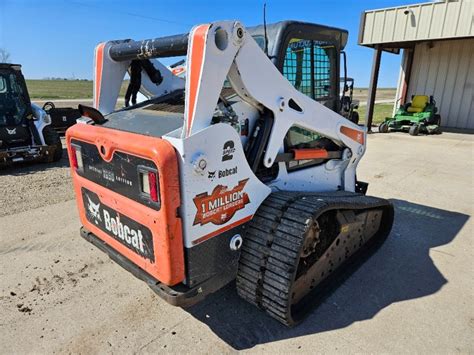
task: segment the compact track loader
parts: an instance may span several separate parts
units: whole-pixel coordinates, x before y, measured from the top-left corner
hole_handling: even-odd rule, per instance
[[[339,57],[347,39],[347,31],[313,24],[290,21],[247,29],[238,21],[223,21],[196,26],[187,34],[142,41],[125,40],[102,43],[96,47],[94,96],[95,108],[81,107],[82,119],[67,131],[67,144],[78,207],[82,224],[81,235],[106,253],[119,264],[144,281],[159,295],[175,306],[190,306],[235,279],[239,295],[286,325],[295,325],[345,277],[385,240],[393,223],[393,207],[387,200],[364,195],[368,184],[357,181],[356,168],[366,149],[366,130],[339,115]],[[152,82],[146,72],[142,72],[142,92],[153,98],[126,109],[114,111],[121,84],[131,60],[148,60],[163,80],[158,84]],[[187,55],[185,78],[176,76],[156,58]]]
[[[40,107],[30,101],[26,83],[21,71],[21,65],[16,64],[0,63],[0,167],[8,166],[16,162],[36,161],[51,162],[60,160],[62,156],[62,144],[60,138],[52,127],[51,117]]]

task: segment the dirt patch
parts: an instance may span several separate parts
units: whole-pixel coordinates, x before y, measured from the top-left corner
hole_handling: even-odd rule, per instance
[[[70,175],[69,165],[66,151],[64,148],[63,153],[63,157],[59,162],[46,164],[47,163],[34,163],[14,165],[0,170],[0,207],[0,217],[26,211],[40,207],[44,207],[56,203],[74,199],[74,195]]]

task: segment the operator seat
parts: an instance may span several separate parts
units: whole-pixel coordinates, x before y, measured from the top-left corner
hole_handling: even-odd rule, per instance
[[[407,107],[406,111],[409,113],[418,113],[423,112],[427,105],[429,101],[429,97],[425,95],[414,95],[412,101]]]

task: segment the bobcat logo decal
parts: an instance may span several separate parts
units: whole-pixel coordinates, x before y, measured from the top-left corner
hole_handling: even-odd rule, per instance
[[[16,128],[10,129],[6,128],[6,130],[9,135],[13,135],[16,134]]]
[[[212,171],[208,171],[208,178],[212,181],[213,181],[216,175],[216,171],[210,172]]]
[[[99,221],[102,221],[100,214],[99,207],[100,209],[100,202],[96,204],[92,202],[88,195],[86,195],[88,200],[88,209],[87,213],[94,219],[96,224],[98,224]]]

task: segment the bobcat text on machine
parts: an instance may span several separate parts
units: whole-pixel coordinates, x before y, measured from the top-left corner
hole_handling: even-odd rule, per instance
[[[77,124],[67,131],[67,143],[78,207],[82,224],[81,235],[147,284],[170,304],[181,306],[192,305],[236,278],[238,294],[286,325],[295,325],[335,286],[343,271],[350,272],[388,236],[393,222],[393,208],[387,200],[365,196],[367,184],[356,181],[356,168],[365,151],[367,131],[338,114],[339,108],[339,57],[347,39],[346,31],[319,25],[289,21],[246,29],[236,20],[197,25],[187,34],[136,42],[131,40],[106,42],[96,46],[94,96],[96,109],[81,107],[83,119],[91,124]],[[150,61],[163,80],[154,84],[143,70],[141,90],[154,98],[129,108],[113,112],[123,79],[131,60]],[[156,58],[187,55],[185,79],[175,75]]]
[[[17,64],[0,63],[0,167],[17,162],[32,161],[44,161],[48,162],[61,160],[62,154],[62,144],[60,138],[52,127],[51,117],[40,107],[31,102],[25,81],[21,71],[21,66]]]

